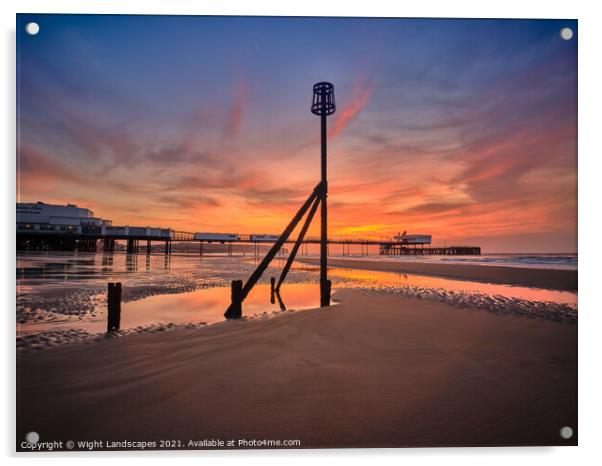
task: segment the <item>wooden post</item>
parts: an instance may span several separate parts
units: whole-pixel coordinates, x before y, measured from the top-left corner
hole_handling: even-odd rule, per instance
[[[107,305],[108,309],[107,324],[107,333],[119,331],[120,327],[121,302],[122,286],[120,282],[116,283],[108,283],[108,288]]]
[[[275,290],[275,277],[271,277],[270,280],[271,295],[270,300],[271,304],[274,304],[275,302],[275,294],[274,296]]]
[[[227,310],[224,315],[228,319],[238,319],[242,317],[242,307],[243,295],[242,291],[243,287],[243,283],[242,280],[233,280],[231,283],[231,304]]]

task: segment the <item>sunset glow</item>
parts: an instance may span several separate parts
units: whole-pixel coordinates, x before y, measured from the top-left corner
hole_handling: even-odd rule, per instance
[[[576,252],[577,178],[576,79],[577,25],[575,21],[354,19],[92,16],[36,16],[41,33],[28,37],[23,31],[29,17],[22,15],[18,27],[18,202],[76,203],[117,224],[164,226],[179,230],[278,234],[319,180],[319,119],[310,112],[313,83],[326,80],[335,84],[337,111],[329,120],[329,230],[332,237],[379,238],[403,232],[433,234],[434,245],[477,244],[486,252]],[[566,26],[576,32],[574,38],[564,41],[558,32]],[[317,221],[308,234],[319,234]]]

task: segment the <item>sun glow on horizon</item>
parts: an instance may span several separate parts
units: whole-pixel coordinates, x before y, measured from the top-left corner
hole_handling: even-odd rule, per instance
[[[334,83],[338,111],[328,119],[329,148],[329,236],[378,239],[401,232],[432,234],[435,244],[478,244],[490,251],[576,252],[576,41],[563,40],[558,33],[563,26],[578,31],[574,21],[376,20],[331,19],[314,22],[308,18],[184,18],[195,27],[183,28],[177,18],[157,17],[150,23],[137,16],[112,17],[102,24],[87,16],[45,15],[45,42],[23,36],[18,61],[20,98],[18,154],[18,202],[76,203],[117,224],[171,227],[176,230],[279,234],[319,180],[319,121],[309,110],[312,84],[323,79]],[[318,46],[326,40],[338,45],[335,58]],[[308,234],[318,235],[319,220],[317,216]],[[36,15],[23,15],[18,21],[37,21]],[[166,32],[160,39],[155,35],[158,26]],[[210,52],[198,44],[213,44]]]

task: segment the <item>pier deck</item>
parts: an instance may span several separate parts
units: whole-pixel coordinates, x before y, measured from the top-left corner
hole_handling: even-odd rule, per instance
[[[203,250],[202,245],[211,243],[228,245],[228,252],[231,253],[233,244],[250,244],[255,246],[256,254],[259,254],[259,246],[271,244],[276,241],[270,240],[255,241],[251,235],[238,235],[238,239],[224,240],[204,240],[195,239],[193,233],[169,230],[169,235],[165,236],[165,231],[144,234],[133,229],[126,234],[116,227],[111,234],[103,234],[99,231],[70,231],[17,229],[17,250],[46,250],[81,251],[94,252],[100,249],[106,252],[111,252],[115,250],[116,241],[126,241],[126,252],[131,253],[145,252],[150,255],[152,242],[164,244],[164,254],[171,254],[173,242],[198,243],[201,255]],[[481,255],[480,246],[423,247],[419,247],[401,242],[387,240],[331,238],[327,240],[328,245],[342,245],[342,255],[350,255],[350,246],[361,246],[362,256],[369,246],[378,246],[380,255]],[[320,237],[305,237],[302,242],[304,245],[320,243]],[[290,238],[284,243],[291,244],[295,243],[296,239]]]

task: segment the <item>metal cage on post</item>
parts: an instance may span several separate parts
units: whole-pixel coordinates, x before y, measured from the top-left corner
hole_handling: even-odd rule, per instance
[[[334,94],[334,85],[328,82],[318,82],[313,87],[313,100],[311,108],[311,112],[316,115],[331,115],[335,113],[336,109]]]

